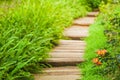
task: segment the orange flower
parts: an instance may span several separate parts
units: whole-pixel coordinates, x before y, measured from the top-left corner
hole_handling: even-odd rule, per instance
[[[94,61],[92,62],[96,64],[99,60],[98,58],[94,58],[92,61]]]
[[[99,55],[101,55],[101,50],[98,50],[97,53]]]
[[[104,53],[107,53],[107,50],[104,49],[104,51],[103,49]]]
[[[101,65],[102,64],[99,60],[96,64],[97,65]]]
[[[98,58],[94,58],[93,61],[93,63],[97,65],[101,65],[102,64],[99,60]]]
[[[103,56],[106,54],[107,50],[103,49],[105,50],[98,50],[97,53],[98,55]]]

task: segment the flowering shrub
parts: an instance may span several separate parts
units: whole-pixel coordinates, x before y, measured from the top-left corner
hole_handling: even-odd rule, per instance
[[[102,24],[104,28],[104,35],[106,36],[107,42],[106,40],[106,45],[102,47],[104,48],[102,49],[101,49],[96,52],[97,54],[97,56],[92,60],[95,65],[95,66],[99,68],[99,73],[106,75],[110,78],[111,76],[111,80],[120,80],[120,75],[119,77],[120,71],[120,5],[116,4],[106,4],[108,5],[103,5],[105,6],[101,8],[102,13],[101,15],[103,19]]]
[[[95,63],[97,65],[101,65],[102,64],[99,60],[99,58],[95,58],[93,59],[93,63]]]
[[[114,52],[115,53],[110,53],[114,55],[119,53],[120,51],[120,46],[119,48],[120,44],[120,13],[119,15],[120,11],[120,5],[119,4],[113,5],[114,4],[109,4],[101,8],[101,10],[103,14],[102,13],[103,19],[103,26],[105,27],[104,34],[106,36],[107,40],[106,44],[107,42],[107,44],[106,48],[109,49],[110,52]]]
[[[107,50],[103,49],[105,50],[100,50],[96,51],[97,55],[97,57],[93,59],[93,63],[97,65],[102,65],[102,62],[104,62],[103,57],[104,59],[107,55]]]
[[[119,69],[120,71],[120,54],[116,54],[115,56],[112,56],[107,50],[103,49],[104,50],[99,50],[95,53],[97,53],[97,56],[94,58],[93,58],[92,62],[96,65],[94,66],[99,66],[99,69],[100,73],[108,75],[119,74],[120,73]],[[119,77],[115,77],[115,79],[117,78]]]

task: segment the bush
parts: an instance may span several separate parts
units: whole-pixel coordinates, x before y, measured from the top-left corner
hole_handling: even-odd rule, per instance
[[[85,73],[83,80],[90,80],[92,76],[92,79],[94,80],[109,80],[107,79],[114,80],[120,80],[119,73],[120,75],[120,7],[119,3],[115,4],[114,4],[110,2],[106,5],[102,5],[100,8],[101,13],[98,18],[98,19],[95,23],[95,24],[90,27],[90,34],[88,38],[87,39],[87,46],[86,51],[85,58],[87,61],[83,66],[83,73]],[[95,54],[96,52],[97,50],[97,54]],[[92,62],[93,59],[93,63]],[[92,64],[94,63],[94,65]],[[99,76],[99,79],[98,78]]]
[[[120,41],[119,43],[120,39],[120,13],[119,15],[120,11],[120,7],[119,4],[108,4],[106,5],[101,7],[102,14],[100,15],[102,15],[102,19],[103,19],[102,23],[105,29],[104,32],[104,34],[107,40],[106,42],[106,46],[101,47],[104,49],[107,49],[107,51],[106,55],[102,56],[98,55],[100,56],[97,56],[97,61],[101,63],[101,66],[99,66],[99,73],[100,73],[107,76],[113,80],[119,80],[120,78],[118,74],[120,74],[120,70],[119,72],[120,68]],[[93,60],[96,61],[96,58]]]
[[[101,3],[101,2],[105,1],[103,2],[107,3],[107,0],[86,0],[87,4],[92,8],[94,9],[98,8]]]
[[[116,51],[112,54],[114,55],[114,54],[119,52],[119,48],[120,44],[119,42],[120,38],[120,30],[119,32],[120,28],[119,25],[120,27],[120,22],[119,24],[120,20],[120,13],[119,15],[120,10],[120,6],[116,4],[117,5],[111,4],[109,4],[101,8],[102,13],[103,12],[102,16],[103,14],[103,23],[105,27],[105,31],[104,31],[106,38],[107,36],[107,42],[108,44],[107,49],[108,47],[110,52],[111,52],[115,50]],[[106,9],[108,10],[103,10]],[[111,10],[111,14],[110,12]]]

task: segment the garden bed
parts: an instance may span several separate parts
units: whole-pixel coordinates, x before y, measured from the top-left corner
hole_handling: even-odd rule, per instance
[[[120,9],[119,2],[117,3],[110,2],[110,3],[104,5],[103,3],[100,7],[100,12],[101,12],[96,21],[93,25],[91,25],[89,34],[90,34],[88,38],[86,39],[87,45],[85,57],[86,61],[82,66],[84,75],[83,80],[114,80],[118,80],[120,79],[119,74],[120,74],[119,69],[120,69],[119,65],[120,59],[120,13]]]

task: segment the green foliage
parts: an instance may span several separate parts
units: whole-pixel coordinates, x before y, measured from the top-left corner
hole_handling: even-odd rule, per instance
[[[93,63],[96,65],[94,66],[99,68],[98,69],[99,75],[107,76],[112,79],[109,80],[119,80],[120,78],[118,74],[120,74],[120,70],[119,72],[120,68],[120,54],[118,54],[114,56],[111,55],[111,53],[104,49],[103,50],[99,50],[96,52],[97,54],[96,58],[93,59]]]
[[[87,0],[89,5],[93,8],[98,8],[99,4],[100,4],[101,0]]]
[[[36,71],[40,71],[42,67],[46,67],[45,66],[44,64],[40,64],[39,62],[44,61],[49,55],[47,54],[54,46],[58,44],[58,40],[62,37],[62,32],[65,27],[70,25],[74,17],[75,18],[76,18],[80,16],[84,16],[87,12],[88,6],[82,4],[86,4],[80,1],[82,0],[74,0],[76,1],[70,0],[22,0],[16,3],[12,4],[15,6],[11,6],[12,2],[8,5],[3,6],[0,10],[0,58],[0,80],[33,80],[33,78],[30,72],[35,73]]]
[[[92,8],[94,9],[98,8],[102,1],[103,2],[107,3],[107,0],[86,0],[87,4]]]
[[[115,4],[120,3],[120,0],[108,0],[108,3]]]
[[[120,41],[120,13],[119,15],[120,11],[120,7],[119,4],[114,5],[116,4],[109,4],[105,6],[102,6],[101,8],[102,13],[103,12],[102,16],[103,14],[103,23],[105,27],[105,29],[104,33],[107,38],[107,43],[108,43],[107,47],[111,53],[112,52],[114,51],[115,52],[111,54],[115,55],[113,54],[118,54],[120,51],[120,47],[119,49],[120,44],[119,39]],[[103,10],[106,9],[108,10]]]
[[[101,10],[103,13],[102,12],[103,18],[103,23],[105,27],[105,29],[104,33],[107,39],[106,44],[107,42],[107,46],[104,48],[107,48],[109,52],[110,56],[106,56],[110,58],[103,62],[107,65],[102,65],[104,66],[103,69],[107,70],[106,74],[109,75],[111,75],[114,79],[112,80],[119,80],[120,78],[118,75],[119,74],[120,74],[119,68],[120,69],[119,65],[120,63],[119,64],[120,60],[119,58],[120,54],[120,5],[118,4],[109,4],[105,6],[104,7],[104,8],[103,10],[103,7],[102,6]],[[106,9],[108,10],[104,10],[104,9]]]
[[[103,47],[104,45],[105,47],[106,42],[106,38],[104,34],[104,27],[102,23],[102,18],[100,15],[92,26],[91,24],[89,31],[89,35],[86,39],[87,46],[86,51],[85,57],[87,60],[91,60],[93,57],[94,56],[95,56],[94,52],[98,49]]]
[[[86,14],[86,9],[89,10],[90,10],[92,9],[88,6],[86,1],[84,0],[73,0],[75,1],[72,0],[67,1],[69,2],[69,5],[71,5],[70,8],[72,11],[71,11],[74,18],[77,18],[81,16],[85,16]],[[77,4],[77,5],[76,6],[76,4]]]
[[[118,2],[118,4],[108,3],[107,5],[103,5],[100,7],[101,13],[99,17],[100,17],[100,20],[96,21],[97,22],[93,25],[98,24],[92,29],[93,28],[91,26],[90,30],[91,32],[87,40],[87,47],[85,56],[88,61],[84,64],[83,69],[84,74],[85,72],[85,78],[82,78],[86,80],[90,77],[87,77],[89,73],[93,73],[89,75],[96,79],[96,76],[98,76],[100,77],[99,80],[120,80],[119,74],[120,74],[120,43],[120,6]],[[100,55],[95,54],[95,51],[99,49],[106,49],[107,51],[107,53],[105,55],[101,56],[99,52],[98,54]],[[97,66],[92,64],[91,62],[92,58],[94,61],[97,61]],[[96,23],[100,22],[100,24],[99,24]],[[96,28],[98,29],[100,30],[96,30]],[[94,42],[97,41],[98,43]],[[94,30],[95,28],[95,32]],[[93,59],[94,57],[95,59]],[[100,34],[102,35],[99,35]],[[89,67],[91,68],[88,68]]]
[[[98,70],[99,70],[99,67],[95,67],[92,62],[92,59],[96,57],[97,54],[95,54],[96,50],[97,50],[104,47],[106,44],[106,38],[104,34],[104,27],[102,23],[102,18],[100,15],[92,26],[91,24],[89,31],[89,35],[86,40],[86,42],[87,44],[85,53],[84,57],[86,61],[82,66],[80,66],[82,69],[82,71],[84,75],[82,79],[83,80],[91,80],[92,77],[92,80],[107,80],[107,78],[100,74]]]

